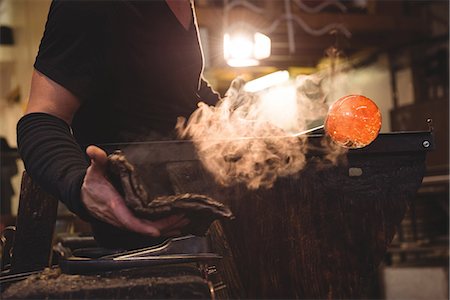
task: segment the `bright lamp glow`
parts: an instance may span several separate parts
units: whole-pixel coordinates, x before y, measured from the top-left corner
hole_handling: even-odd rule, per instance
[[[276,86],[288,81],[289,79],[289,72],[285,70],[283,71],[279,71],[260,77],[246,83],[244,87],[244,90],[248,92],[256,92],[261,91],[270,87]]]
[[[226,33],[224,36],[224,56],[227,61],[228,65],[235,67],[254,66],[259,64],[258,60],[266,58],[270,56],[271,39],[260,33],[256,33],[252,35],[241,32],[232,34]]]
[[[254,35],[255,46],[254,49],[254,55],[256,59],[263,59],[269,57],[271,53],[271,41],[269,37],[265,35],[258,32]]]

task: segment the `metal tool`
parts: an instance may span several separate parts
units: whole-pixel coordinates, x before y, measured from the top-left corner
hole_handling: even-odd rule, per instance
[[[59,263],[61,269],[63,273],[72,274],[80,274],[102,272],[130,268],[144,267],[167,264],[174,264],[198,262],[220,259],[220,255],[211,252],[206,238],[191,235],[169,239],[159,245],[146,248],[115,253],[92,259],[92,258],[72,256],[66,257],[62,256]]]

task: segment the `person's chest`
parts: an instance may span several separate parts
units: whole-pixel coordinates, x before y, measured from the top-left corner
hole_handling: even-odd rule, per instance
[[[110,28],[106,36],[107,43],[105,60],[108,68],[118,82],[124,79],[132,77],[137,84],[145,84],[156,78],[164,78],[165,80],[190,81],[192,76],[196,82],[202,67],[202,56],[196,29],[193,19],[193,12],[188,0],[178,2],[183,2],[189,6],[179,6],[180,16],[184,22],[189,19],[190,24],[187,31],[166,0],[160,1],[124,1],[116,3],[110,17]],[[187,15],[192,16],[187,19]]]

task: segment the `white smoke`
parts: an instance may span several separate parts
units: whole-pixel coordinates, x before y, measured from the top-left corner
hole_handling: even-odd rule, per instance
[[[303,75],[285,84],[257,93],[249,93],[244,90],[245,82],[242,78],[235,79],[231,84],[223,99],[213,107],[200,102],[197,109],[190,117],[188,121],[182,118],[178,119],[177,128],[180,138],[188,138],[192,139],[196,147],[199,157],[205,168],[215,176],[217,182],[226,186],[238,183],[245,183],[249,189],[256,189],[261,187],[270,188],[278,177],[291,175],[300,171],[306,164],[305,154],[307,150],[307,135],[293,136],[308,128],[315,122],[323,122],[328,110],[326,102],[326,97],[321,85],[322,80],[320,76],[316,75],[309,76]]]

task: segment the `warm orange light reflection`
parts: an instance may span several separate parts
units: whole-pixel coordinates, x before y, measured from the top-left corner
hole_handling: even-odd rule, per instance
[[[342,97],[331,106],[325,121],[325,130],[335,142],[344,147],[351,148],[361,148],[366,146],[372,142],[377,137],[381,127],[381,114],[377,106],[373,101],[366,97],[361,95],[350,95]]]

